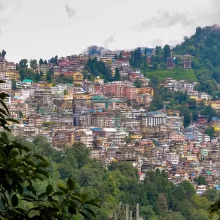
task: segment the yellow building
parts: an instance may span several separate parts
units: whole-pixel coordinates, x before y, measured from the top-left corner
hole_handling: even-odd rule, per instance
[[[73,99],[91,99],[91,95],[88,93],[77,93],[73,94]]]
[[[135,139],[142,139],[142,135],[140,134],[133,134],[135,135],[131,135],[130,138]]]
[[[50,88],[54,85],[52,83],[48,83],[44,82],[45,83],[39,83],[39,86],[42,87],[48,87]]]
[[[104,79],[99,78],[101,77],[97,77],[94,79],[94,83],[104,84],[102,83],[104,83]]]
[[[191,99],[196,99],[194,100],[198,101],[198,96],[192,96],[194,95],[190,96]]]
[[[19,72],[15,70],[7,70],[6,72],[6,76],[10,78],[11,79],[19,80],[20,79]]]
[[[140,94],[150,94],[152,97],[154,94],[154,89],[150,87],[143,87],[141,88],[137,88],[137,93]]]
[[[78,72],[77,72],[73,74],[74,84],[76,86],[82,86],[83,81],[84,77],[82,73]]]
[[[212,127],[213,127],[215,132],[220,132],[220,124],[219,123],[215,123]]]
[[[220,100],[215,100],[217,101],[212,101],[210,104],[213,109],[218,110],[220,109]]]

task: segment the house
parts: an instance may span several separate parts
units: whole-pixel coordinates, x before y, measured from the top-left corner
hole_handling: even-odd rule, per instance
[[[80,86],[81,88],[83,81],[84,78],[82,73],[80,72],[75,72],[73,75],[74,82],[72,83],[76,86]]]
[[[95,112],[97,113],[93,113],[91,118],[91,122],[92,126],[99,127],[109,127],[110,125],[110,114],[106,112]]]
[[[167,153],[166,156],[166,161],[167,161],[171,162],[171,164],[176,165],[178,165],[179,161],[179,155],[175,153]]]
[[[40,70],[44,75],[49,71],[49,67],[48,64],[43,64],[40,66]]]
[[[186,57],[183,61],[183,65],[184,69],[191,69],[191,59],[187,58]]]
[[[217,101],[211,101],[211,103],[210,104],[213,109],[218,110],[220,109],[220,100],[215,100]]]
[[[174,68],[175,67],[174,58],[172,57],[168,57],[167,60],[167,68]]]
[[[5,82],[4,83],[0,83],[0,90],[3,91],[11,91],[12,89],[12,81],[11,80],[7,78],[8,79],[4,79]]]

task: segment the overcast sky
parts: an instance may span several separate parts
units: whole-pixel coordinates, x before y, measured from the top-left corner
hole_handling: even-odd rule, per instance
[[[93,45],[103,46],[112,49],[131,49],[139,46],[148,47],[152,47],[158,45],[162,46],[166,44],[174,45],[181,42],[184,36],[189,36],[195,32],[195,28],[199,26],[203,27],[209,25],[220,23],[220,0],[126,0],[24,0],[0,0],[0,50],[4,49],[7,53],[6,60],[18,62],[21,58],[33,59],[37,59],[41,58],[46,59],[56,55],[63,56],[82,53],[88,46]]]

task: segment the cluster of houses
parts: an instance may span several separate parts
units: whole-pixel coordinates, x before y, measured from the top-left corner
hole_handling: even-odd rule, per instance
[[[7,103],[12,117],[19,120],[20,124],[12,124],[11,128],[13,135],[20,135],[31,141],[38,135],[45,137],[52,146],[60,151],[75,143],[82,143],[91,149],[91,157],[99,159],[105,164],[115,161],[129,161],[139,169],[140,180],[144,178],[144,173],[149,170],[159,168],[167,171],[170,180],[176,184],[184,180],[194,181],[196,177],[203,176],[208,186],[218,188],[220,177],[219,166],[220,142],[218,138],[211,138],[204,132],[208,123],[205,117],[199,116],[198,121],[185,129],[183,125],[184,118],[180,116],[180,112],[164,109],[157,111],[147,111],[154,96],[154,89],[149,86],[149,79],[143,77],[140,72],[132,69],[129,65],[129,52],[124,51],[121,55],[125,58],[121,61],[113,62],[116,53],[112,52],[97,58],[104,62],[111,63],[112,70],[119,66],[121,76],[125,80],[106,83],[99,76],[92,81],[85,80],[82,72],[89,56],[71,56],[59,59],[59,65],[54,67],[54,79],[61,74],[73,77],[73,84],[58,84],[43,82],[36,83],[26,78],[21,83],[15,66],[5,60],[0,60],[0,77],[6,81],[1,85],[0,90],[7,92],[10,96]],[[211,101],[212,97],[205,93],[198,93],[195,89],[196,83],[168,79],[163,82],[163,86],[172,90],[186,92],[192,98],[209,102],[214,109],[220,108],[220,101]],[[216,132],[220,131],[220,119],[214,117],[210,122]],[[134,83],[137,79],[142,81],[141,88],[134,87]],[[12,79],[17,80],[17,90],[12,89]],[[206,187],[199,186],[198,193],[204,192]],[[45,63],[41,68],[46,69]]]

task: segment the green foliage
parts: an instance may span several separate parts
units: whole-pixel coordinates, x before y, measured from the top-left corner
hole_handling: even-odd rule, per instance
[[[169,45],[165,45],[164,48],[164,61],[166,62],[168,57],[172,56],[171,55],[170,45],[169,47]]]
[[[31,80],[35,81],[35,74],[33,70],[34,69],[28,68],[19,68],[19,73],[21,81],[22,80],[27,79],[31,79]]]
[[[38,65],[37,60],[33,59],[35,60],[31,60],[30,63],[30,67],[33,69],[37,69]]]
[[[206,127],[205,134],[208,134],[206,135],[210,136],[211,140],[212,139],[215,133],[215,131],[213,127],[208,127],[207,129]]]
[[[35,187],[37,183],[49,180],[49,165],[48,160],[41,156],[32,152],[30,147],[23,144],[29,142],[25,141],[18,141],[3,131],[0,135],[0,207],[0,218],[5,219],[69,219],[74,216],[82,216],[88,219],[95,217],[95,212],[89,207],[100,207],[96,199],[89,199],[88,194],[81,191],[74,179],[68,178],[66,186],[62,181],[57,185],[56,189],[50,184],[48,184],[41,194],[38,188]],[[0,126],[10,131],[8,122],[16,122],[15,120],[8,118],[9,114],[8,110],[4,102],[8,95],[4,93],[0,93],[0,100],[2,107],[0,110]],[[43,147],[42,139],[40,138],[34,140],[34,144],[39,144]],[[48,157],[54,155],[47,153]],[[43,152],[45,153],[45,148],[42,148]],[[45,147],[49,145],[47,142]]]
[[[111,70],[106,66],[104,62],[96,60],[98,59],[96,58],[92,59],[89,59],[86,65],[85,66],[85,70],[87,70],[91,75],[95,77],[100,76],[100,77],[105,79],[106,82],[112,81],[113,79]]]
[[[67,76],[65,76],[62,74],[57,78],[56,82],[59,83],[68,84],[66,83],[72,84],[73,82],[73,77]]]
[[[19,64],[19,68],[27,68],[28,66],[28,60],[27,59],[24,59],[20,60]]]
[[[120,72],[118,66],[115,70],[115,74],[113,80],[114,81],[121,81]]]
[[[134,86],[137,88],[141,88],[143,83],[142,81],[137,79],[137,80],[134,81]]]
[[[153,76],[157,76],[159,80],[160,81],[161,81],[167,78],[171,78],[177,80],[188,80],[192,82],[194,82],[198,81],[195,75],[194,70],[191,69],[189,70],[184,69],[180,67],[176,67],[176,68],[165,70],[161,70],[151,71],[147,72],[146,76],[151,79]]]
[[[149,111],[153,111],[160,110],[163,108],[163,101],[162,97],[157,89],[156,91],[155,89],[155,93],[153,99],[149,108]]]
[[[12,81],[12,90],[16,90],[17,89],[16,84],[16,83],[15,79],[10,80]]]

